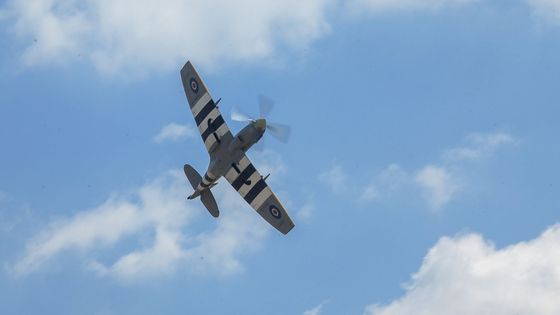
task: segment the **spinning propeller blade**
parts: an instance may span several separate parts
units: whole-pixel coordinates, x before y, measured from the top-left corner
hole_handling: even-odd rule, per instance
[[[278,140],[286,144],[289,140],[291,132],[291,128],[287,125],[274,123],[267,123],[267,128],[272,136],[276,138]]]
[[[263,95],[259,95],[258,97],[260,116],[262,118],[266,118],[274,108],[274,101],[271,99]]]
[[[231,114],[231,119],[232,121],[243,122],[253,121],[253,119],[249,116],[235,108],[233,108]]]

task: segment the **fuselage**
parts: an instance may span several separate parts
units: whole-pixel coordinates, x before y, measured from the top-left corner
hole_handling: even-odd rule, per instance
[[[200,192],[215,185],[217,180],[227,172],[230,167],[236,167],[234,161],[239,161],[242,156],[256,143],[261,139],[266,129],[266,119],[253,120],[233,137],[225,137],[221,139],[219,144],[210,154],[210,161],[208,169],[192,196],[198,196]]]

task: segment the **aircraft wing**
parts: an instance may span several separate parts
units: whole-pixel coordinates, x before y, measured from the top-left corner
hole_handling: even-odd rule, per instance
[[[294,224],[283,206],[267,184],[260,173],[257,171],[245,154],[237,162],[232,164],[225,176],[228,181],[246,201],[260,215],[270,224],[282,233],[287,234],[294,226]]]
[[[231,133],[220,112],[203,81],[189,60],[180,71],[184,89],[188,102],[206,148],[210,152],[217,146],[226,135],[231,136]]]

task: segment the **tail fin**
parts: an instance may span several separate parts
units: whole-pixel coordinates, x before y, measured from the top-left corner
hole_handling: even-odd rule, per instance
[[[206,208],[213,217],[219,217],[219,210],[215,199],[210,189],[206,189],[199,192],[202,202]],[[184,172],[195,192],[189,199],[194,199],[197,195],[198,197],[196,189],[201,181],[202,179],[200,175],[191,165],[185,164],[184,167]]]

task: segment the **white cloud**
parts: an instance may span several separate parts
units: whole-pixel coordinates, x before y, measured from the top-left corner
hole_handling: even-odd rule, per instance
[[[320,315],[322,309],[325,303],[326,302],[322,302],[322,303],[318,305],[311,309],[304,312],[303,315]]]
[[[170,123],[162,128],[160,132],[152,140],[157,143],[161,143],[165,141],[177,141],[182,140],[188,138],[194,138],[197,134],[195,130],[190,126],[173,123]]]
[[[415,178],[416,183],[422,188],[424,197],[432,209],[436,210],[439,209],[449,202],[458,191],[461,186],[458,181],[448,170],[443,167],[435,165],[428,165],[416,173]]]
[[[198,65],[213,66],[222,61],[251,61],[273,56],[283,47],[298,49],[325,35],[329,30],[325,15],[331,0],[311,0],[302,2],[297,0],[273,1],[240,0],[236,1],[216,0],[205,1],[187,0],[164,0],[155,2],[147,0],[103,0],[99,1],[57,0],[11,0],[6,7],[15,23],[14,31],[23,40],[30,42],[24,53],[24,61],[28,64],[39,64],[64,61],[80,55],[89,58],[102,73],[158,71],[177,69],[188,59],[194,60]]]
[[[169,274],[174,272],[181,262],[187,263],[188,252],[182,248],[183,237],[179,230],[157,227],[155,229],[155,239],[150,247],[133,251],[122,256],[115,262],[111,266],[107,267],[94,259],[88,264],[101,275],[111,275],[124,280],[131,280],[139,278]]]
[[[115,277],[124,281],[132,281],[149,277],[171,274],[180,268],[197,273],[209,271],[219,274],[228,274],[241,271],[242,267],[239,256],[259,247],[266,234],[266,223],[261,220],[229,186],[222,185],[213,189],[220,205],[228,205],[221,215],[214,230],[197,233],[189,232],[189,228],[196,215],[204,211],[197,200],[193,201],[186,200],[188,189],[184,176],[178,172],[170,172],[143,186],[131,195],[120,195],[114,196],[96,208],[81,212],[72,218],[54,223],[29,242],[23,257],[10,268],[16,275],[24,275],[38,270],[60,253],[67,251],[79,251],[90,268],[102,275]],[[119,243],[125,239],[146,237],[152,230],[155,236],[151,243],[120,255],[115,261],[102,263],[95,254],[104,249],[119,249]],[[208,215],[207,220],[214,220]]]
[[[103,246],[112,245],[122,237],[135,232],[147,224],[147,216],[140,214],[141,210],[130,202],[119,200],[109,200],[95,209],[79,214],[67,221],[54,223],[50,228],[28,244],[25,256],[13,268],[16,273],[26,273],[35,270],[53,256],[68,248],[88,249],[95,246]]]
[[[467,136],[467,145],[446,150],[444,153],[444,157],[448,160],[452,161],[471,160],[478,160],[490,157],[499,149],[505,146],[518,144],[519,140],[507,133],[501,132],[495,133],[474,133]]]
[[[333,165],[330,169],[324,172],[319,175],[318,179],[325,184],[335,193],[342,193],[347,190],[347,185],[346,187],[348,177],[340,165]]]
[[[37,0],[33,1],[15,0],[8,3],[6,9],[15,21],[13,28],[16,34],[20,36],[30,43],[24,53],[23,60],[26,64],[31,64],[49,62],[53,62],[60,63],[70,56],[74,57],[83,50],[81,41],[85,39],[86,35],[92,31],[92,26],[88,19],[87,13],[75,8],[77,3],[72,1]]]
[[[377,13],[458,8],[474,3],[484,3],[486,0],[351,0],[347,2],[336,0],[315,0],[301,1],[295,0],[275,1],[239,0],[235,1],[219,0],[200,1],[194,0],[164,0],[155,2],[147,0],[33,0],[9,0],[0,10],[0,20],[7,20],[12,24],[9,28],[25,46],[22,59],[28,65],[59,63],[85,58],[94,64],[101,73],[124,74],[177,70],[188,58],[201,66],[216,67],[225,62],[238,61],[252,62],[277,57],[280,51],[304,48],[329,33],[330,27],[327,18],[330,7],[340,11],[359,13]],[[560,0],[524,0],[536,15],[556,22],[560,21]],[[344,6],[349,10],[340,10]]]
[[[416,314],[420,315],[459,314],[484,314],[503,315],[526,314],[549,315],[560,314],[560,264],[560,226],[556,225],[546,230],[536,239],[526,242],[521,242],[502,249],[496,249],[494,245],[476,234],[471,234],[452,238],[446,237],[440,239],[434,247],[429,250],[418,272],[413,275],[410,283],[405,287],[406,292],[404,296],[385,305],[374,304],[367,307],[364,314],[369,315],[393,315]]]

